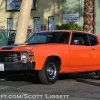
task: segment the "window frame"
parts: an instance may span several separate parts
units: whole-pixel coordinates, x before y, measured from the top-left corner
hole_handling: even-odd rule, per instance
[[[41,23],[40,22],[40,17],[33,17],[34,30],[35,33],[36,31],[36,33],[41,31],[40,28]],[[38,20],[38,21],[37,22],[37,20]]]
[[[75,44],[72,44],[73,33],[74,34],[86,35],[88,43],[88,45],[84,44],[85,45],[75,45],[77,46],[90,46],[90,42],[88,36],[88,34],[83,32],[72,32],[72,35],[70,45],[74,45]]]
[[[6,1],[6,12],[11,12],[18,11],[19,12],[21,7],[22,1],[23,0],[19,0],[19,3],[17,3],[17,7],[18,6],[20,6],[16,8],[14,7],[9,8],[9,1],[11,6],[12,6],[16,4],[16,3],[13,3],[13,1],[7,0]],[[36,10],[36,2],[38,1],[34,0],[32,1],[32,5],[31,10]]]

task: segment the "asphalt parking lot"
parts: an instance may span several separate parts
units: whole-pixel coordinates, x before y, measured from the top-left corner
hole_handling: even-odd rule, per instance
[[[36,80],[34,80],[33,76],[15,75],[8,76],[6,79],[1,79],[0,82],[0,100],[100,100],[100,81],[97,76],[86,74],[72,74],[68,76],[64,75],[60,75],[59,79],[58,80],[55,84],[49,85],[45,85],[40,83]]]

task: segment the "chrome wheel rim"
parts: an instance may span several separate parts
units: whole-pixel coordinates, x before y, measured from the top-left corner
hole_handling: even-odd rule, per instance
[[[55,64],[51,62],[51,63],[48,64],[47,69],[47,77],[52,80],[53,79],[55,79],[57,72],[57,70]]]

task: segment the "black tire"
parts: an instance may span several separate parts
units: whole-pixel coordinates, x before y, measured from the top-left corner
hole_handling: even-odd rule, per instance
[[[100,80],[100,69],[98,72],[97,70],[97,75]]]
[[[56,59],[52,58],[54,57],[51,57],[47,58],[42,69],[43,70],[38,71],[38,75],[40,80],[43,84],[52,84],[56,82],[58,78],[59,72],[59,64]]]

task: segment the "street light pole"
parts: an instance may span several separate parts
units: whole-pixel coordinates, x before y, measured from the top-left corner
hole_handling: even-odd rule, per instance
[[[15,43],[21,43],[25,42],[27,35],[28,24],[30,16],[31,8],[33,0],[22,0],[22,2],[20,12],[18,21],[18,25],[15,39]]]

